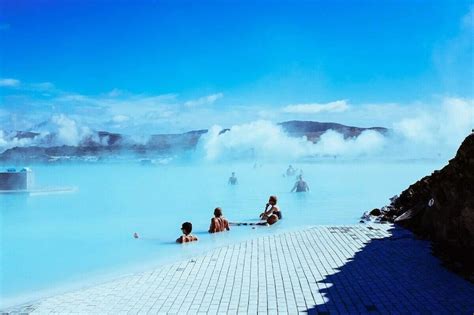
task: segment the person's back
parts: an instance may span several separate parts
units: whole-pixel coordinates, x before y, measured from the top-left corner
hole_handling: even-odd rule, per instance
[[[309,191],[309,187],[307,183],[303,180],[301,175],[300,175],[298,180],[295,184],[291,192],[295,191],[298,192],[304,192]]]
[[[308,187],[307,183],[303,180],[299,180],[297,184],[297,187],[296,192],[304,192],[308,190]]]
[[[291,166],[293,165],[289,165],[288,170],[287,168],[286,175],[289,176],[293,176],[295,173],[295,169]]]
[[[228,183],[232,185],[236,185],[238,183],[237,176],[236,178],[234,171],[228,181]]]
[[[183,235],[179,237],[176,241],[178,243],[184,243],[196,241],[199,239],[197,237],[190,234],[192,231],[192,224],[189,222],[184,222],[182,225],[181,229],[183,233]]]
[[[209,233],[213,233],[220,232],[227,230],[230,230],[229,223],[223,216],[221,208],[217,207],[214,211],[214,215],[215,217],[211,219],[211,225],[210,223]]]

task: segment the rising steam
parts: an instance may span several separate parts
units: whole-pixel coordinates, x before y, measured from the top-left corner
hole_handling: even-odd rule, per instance
[[[474,126],[474,103],[473,99],[445,98],[440,105],[434,105],[424,109],[407,107],[407,112],[391,125],[389,133],[384,135],[376,131],[366,130],[357,137],[347,138],[333,130],[328,130],[314,143],[305,137],[291,137],[277,124],[262,120],[235,125],[223,132],[225,126],[214,125],[200,138],[194,156],[198,159],[210,161],[246,158],[272,160],[291,160],[309,157],[358,157],[407,158],[436,158],[453,156],[457,148]],[[79,119],[59,114],[26,130],[34,132],[34,136],[19,136],[17,131],[0,130],[0,153],[9,148],[28,146],[58,146],[65,145],[76,146],[92,142],[102,143],[101,139],[93,139],[98,136],[91,128],[80,123]],[[150,135],[145,132],[138,134],[129,134],[126,141],[130,144],[146,145]],[[377,109],[390,115],[390,109],[381,106]],[[352,111],[348,110],[343,115],[350,115]],[[117,117],[117,119],[123,121],[125,117]],[[105,131],[107,125],[104,121]]]
[[[280,126],[267,121],[256,121],[246,124],[233,126],[229,131],[222,133],[223,128],[219,126],[212,126],[201,140],[199,150],[206,160],[214,160],[244,158],[251,158],[271,160],[281,160],[296,159],[311,156],[332,156],[336,155],[355,156],[370,154],[383,148],[385,141],[385,137],[376,131],[366,130],[356,138],[346,139],[340,133],[330,130],[324,133],[316,144],[303,137],[297,138],[288,136]]]

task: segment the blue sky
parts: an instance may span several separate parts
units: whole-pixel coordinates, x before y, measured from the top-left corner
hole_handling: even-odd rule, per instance
[[[249,121],[256,117],[281,121],[287,118],[337,121],[350,124],[369,125],[386,125],[390,123],[386,116],[403,116],[413,108],[424,110],[444,102],[446,97],[457,97],[470,103],[474,96],[473,67],[473,8],[468,1],[262,1],[256,3],[243,1],[31,1],[5,0],[1,2],[0,21],[1,66],[0,71],[0,121],[12,128],[19,128],[50,114],[62,114],[97,125],[102,117],[102,127],[136,130],[138,125],[157,130],[201,128],[213,123],[229,124]],[[387,110],[365,110],[379,104],[385,105]]]

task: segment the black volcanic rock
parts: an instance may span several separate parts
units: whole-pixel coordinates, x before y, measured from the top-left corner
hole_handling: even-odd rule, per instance
[[[474,281],[474,134],[471,134],[464,140],[455,157],[443,169],[433,172],[430,176],[426,176],[403,191],[398,198],[395,198],[389,206],[382,208],[380,219],[396,223],[410,229],[420,236],[434,241],[435,251],[445,258],[454,261],[458,270],[466,274]]]
[[[377,216],[381,215],[381,213],[380,209],[376,208],[372,210],[369,212],[370,215]]]
[[[330,123],[310,121],[287,121],[287,122],[278,123],[289,135],[295,137],[299,137],[306,136],[309,140],[313,142],[317,142],[322,134],[329,130],[333,130],[342,134],[345,139],[359,136],[363,131],[370,130],[376,131],[384,135],[388,130],[387,128],[379,127],[364,128],[349,126],[344,125],[336,123]]]

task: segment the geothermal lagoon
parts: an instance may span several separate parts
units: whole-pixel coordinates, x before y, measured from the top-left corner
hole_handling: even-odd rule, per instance
[[[341,160],[328,158],[310,162],[296,162],[291,164],[304,174],[304,178],[310,186],[310,193],[289,193],[295,182],[295,176],[284,176],[288,162],[241,161],[237,162],[169,161],[156,165],[144,165],[138,161],[99,163],[28,165],[34,171],[34,187],[75,186],[77,190],[71,193],[30,195],[24,194],[0,195],[1,257],[0,296],[3,306],[16,304],[55,293],[116,278],[125,274],[192,257],[215,248],[260,236],[301,229],[316,225],[358,224],[361,214],[365,211],[387,204],[389,199],[420,178],[445,165],[447,160],[388,161],[359,159]],[[214,208],[220,206],[229,221],[256,221],[271,193],[277,195],[284,219],[271,227],[232,227],[230,232],[211,235],[207,233]],[[200,242],[182,245],[175,244],[175,240],[180,234],[180,224],[185,221],[193,222],[193,232]],[[233,170],[238,178],[239,185],[228,185],[228,179]],[[132,238],[134,231],[140,235],[139,239]]]

